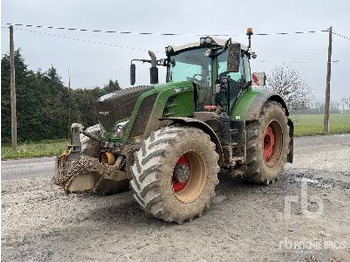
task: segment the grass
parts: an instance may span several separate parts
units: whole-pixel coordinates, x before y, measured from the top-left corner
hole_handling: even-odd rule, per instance
[[[291,116],[294,123],[294,128],[295,126],[294,132],[295,136],[303,136],[320,135],[324,135],[323,128],[324,119],[324,115],[320,114],[303,114],[301,115],[295,115]],[[350,114],[330,114],[330,133],[333,134],[350,133]]]
[[[1,144],[1,160],[8,159],[27,158],[36,157],[51,156],[63,154],[62,153],[68,144],[66,139],[57,139],[55,140],[45,140],[37,142],[28,142],[22,143],[18,145],[17,150],[12,150],[11,145],[7,144]]]
[[[1,144],[1,160],[8,159],[25,158],[60,155],[63,152],[67,145],[67,139],[58,139],[56,140],[45,140],[37,142],[27,142],[19,145],[16,151],[12,151],[11,145],[7,144]],[[300,136],[323,135],[323,115],[319,114],[305,114],[301,115],[294,115],[290,117],[294,120],[295,129],[295,136]],[[350,133],[350,114],[330,114],[330,134]]]

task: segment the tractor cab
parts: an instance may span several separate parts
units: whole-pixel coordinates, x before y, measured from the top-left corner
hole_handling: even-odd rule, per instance
[[[245,46],[238,43],[232,43],[231,39],[227,40],[216,39],[209,37],[202,37],[199,42],[193,43],[178,47],[170,46],[166,47],[167,61],[167,82],[174,82],[189,81],[193,83],[195,91],[195,107],[196,111],[201,111],[219,106],[228,113],[232,110],[233,103],[240,93],[246,88],[251,87],[251,72],[249,60],[251,56],[250,50]]]
[[[231,38],[227,40],[219,39],[208,37],[201,37],[199,42],[195,42],[180,46],[168,46],[165,48],[166,58],[157,60],[154,53],[149,50],[150,60],[142,59],[133,59],[131,63],[130,74],[131,84],[135,84],[135,75],[136,68],[134,63],[135,61],[151,63],[150,74],[150,84],[158,84],[158,70],[157,66],[162,66],[166,67],[166,83],[170,83],[191,82],[194,90],[194,97],[195,111],[217,111],[225,112],[229,115],[232,111],[234,105],[242,91],[252,86],[252,77],[250,65],[250,58],[256,58],[255,53],[251,51],[250,47],[244,45],[236,42],[232,42]],[[260,85],[264,85],[263,80]]]

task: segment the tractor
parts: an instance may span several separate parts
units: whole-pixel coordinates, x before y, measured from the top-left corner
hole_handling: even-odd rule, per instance
[[[236,42],[209,37],[201,37],[199,41],[178,47],[170,46],[165,47],[166,58],[158,60],[153,52],[149,51],[150,59],[132,59],[130,69],[131,86],[136,83],[136,62],[150,63],[150,85],[129,87],[100,97],[96,104],[99,121],[98,125],[85,129],[81,124],[73,123],[71,129],[71,141],[64,153],[57,157],[55,174],[53,181],[64,188],[66,192],[93,192],[103,194],[117,193],[131,188],[136,201],[148,215],[169,222],[181,223],[202,216],[205,209],[209,207],[214,196],[220,170],[234,177],[240,177],[245,181],[267,185],[278,179],[286,162],[293,162],[293,122],[288,118],[289,114],[286,104],[281,96],[266,89],[264,73],[251,73],[250,60],[256,56],[251,47],[252,30],[248,28],[247,33],[249,40],[248,46]],[[166,67],[166,83],[158,83],[158,67]]]

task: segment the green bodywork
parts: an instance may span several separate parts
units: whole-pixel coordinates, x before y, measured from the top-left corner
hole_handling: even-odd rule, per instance
[[[248,114],[250,109],[257,97],[261,95],[263,93],[268,94],[266,93],[270,93],[269,91],[260,89],[252,89],[251,88],[244,90],[242,93],[234,103],[233,108],[230,114],[230,116],[231,120],[240,121],[246,121],[248,117]]]
[[[163,120],[169,117],[192,117],[195,110],[194,89],[192,82],[183,81],[185,82],[169,83],[155,85],[154,89],[141,94],[135,105],[122,138],[114,138],[111,133],[104,135],[107,140],[125,142],[131,139],[130,133],[138,113],[141,109],[142,102],[147,97],[155,95],[157,96],[149,117],[150,121],[154,121]],[[242,92],[238,99],[233,104],[233,109],[229,115],[232,121],[244,121],[249,120],[249,111],[256,102],[257,98],[262,96],[266,97],[271,95],[271,92],[261,89],[256,89],[248,88]],[[121,122],[127,119],[116,121],[116,125]],[[166,112],[163,110],[167,108]]]

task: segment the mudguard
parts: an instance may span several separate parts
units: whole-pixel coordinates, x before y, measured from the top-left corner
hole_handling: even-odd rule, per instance
[[[278,94],[265,89],[245,89],[238,99],[234,104],[230,116],[231,120],[238,121],[255,121],[259,120],[260,113],[263,107],[267,101],[274,101],[280,103],[285,110],[287,117],[289,116],[289,111],[287,106],[282,97]],[[292,121],[288,117],[288,124],[290,128],[289,137],[290,135],[289,152],[287,159],[288,162],[292,163],[293,159],[293,150],[294,130],[294,126]]]
[[[275,101],[281,104],[286,111],[286,115],[289,116],[289,112],[286,104],[280,95],[271,91],[262,89],[245,89],[234,104],[233,108],[231,112],[230,116],[232,120],[251,121],[258,120],[261,111],[264,105],[268,101]]]
[[[194,118],[184,117],[169,117],[164,120],[171,120],[175,123],[180,123],[184,125],[190,126],[198,128],[202,130],[209,135],[211,139],[216,145],[216,151],[219,155],[219,165],[222,166],[224,161],[223,156],[223,148],[219,139],[215,132],[209,125],[204,122]]]

